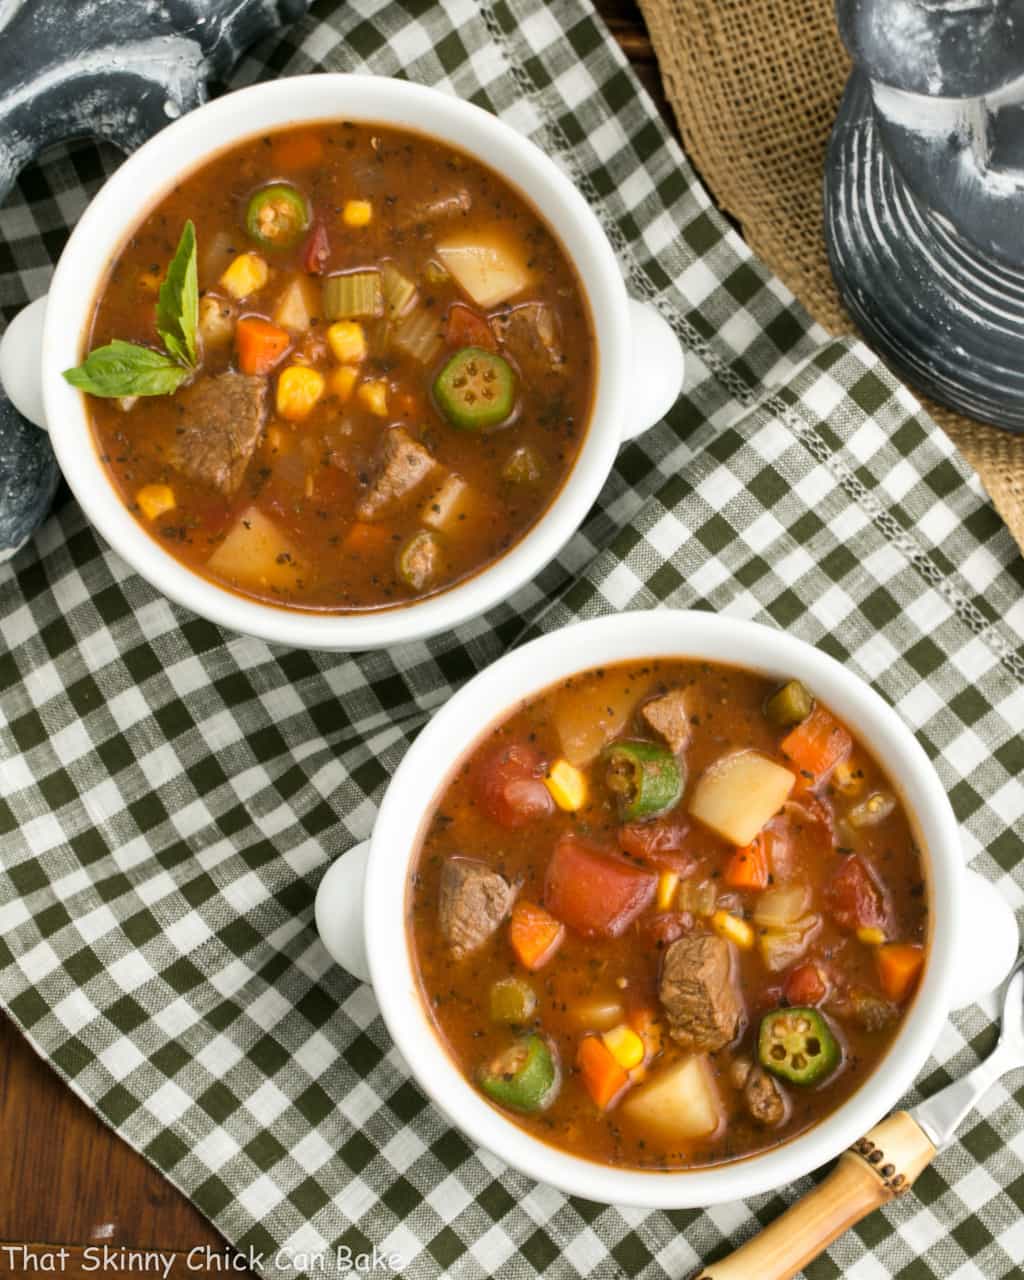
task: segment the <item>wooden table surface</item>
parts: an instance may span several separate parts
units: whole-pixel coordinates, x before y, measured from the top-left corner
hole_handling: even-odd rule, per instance
[[[222,1266],[206,1265],[206,1248],[219,1257],[225,1255],[225,1242],[191,1204],[142,1158],[111,1133],[37,1057],[9,1022],[0,1017],[0,1280],[51,1271],[73,1278],[104,1275],[133,1276],[164,1274],[129,1256],[131,1251],[174,1255],[170,1277],[226,1273]],[[641,15],[632,0],[597,0],[595,4],[670,124],[671,114],[661,88],[657,65]],[[112,1252],[104,1260],[104,1246]]]

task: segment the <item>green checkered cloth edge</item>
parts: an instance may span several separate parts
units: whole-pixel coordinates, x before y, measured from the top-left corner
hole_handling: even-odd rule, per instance
[[[1024,879],[1018,860],[1024,810],[1024,563],[974,477],[911,398],[859,344],[827,341],[721,220],[601,24],[580,0],[323,1],[296,29],[259,47],[237,69],[232,84],[323,68],[407,76],[481,103],[533,138],[562,164],[603,219],[633,293],[656,302],[689,349],[687,391],[664,424],[626,448],[586,526],[534,584],[458,633],[384,653],[349,656],[284,651],[221,631],[173,606],[112,556],[69,501],[0,576],[0,999],[34,1047],[106,1122],[165,1173],[268,1276],[305,1254],[384,1249],[407,1277],[682,1276],[747,1237],[807,1187],[703,1211],[649,1213],[574,1200],[530,1182],[469,1145],[424,1101],[386,1035],[371,992],[331,965],[312,928],[313,890],[328,863],[369,832],[379,794],[413,735],[457,686],[526,635],[615,609],[694,606],[763,620],[821,646],[873,683],[915,731],[935,762],[963,824],[965,854],[1020,909]],[[1024,1276],[1024,1091],[1020,1077],[995,1087],[910,1196],[868,1219],[806,1270],[811,1280]],[[117,156],[79,143],[27,171],[0,217],[0,304],[6,317],[43,289],[66,232]],[[990,1008],[956,1013],[918,1085],[929,1093],[973,1066],[995,1041]]]

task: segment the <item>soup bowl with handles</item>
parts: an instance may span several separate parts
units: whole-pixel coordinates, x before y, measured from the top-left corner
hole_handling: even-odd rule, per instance
[[[434,89],[381,77],[323,73],[255,85],[217,99],[173,123],[138,150],[106,182],[79,221],[58,263],[48,296],[30,305],[11,322],[0,346],[0,379],[15,406],[29,419],[48,430],[62,470],[87,516],[121,557],[169,598],[229,629],[298,648],[356,650],[386,646],[438,633],[489,609],[534,577],[560,550],[582,522],[608,476],[620,445],[658,421],[678,396],[683,382],[684,356],[674,332],[653,305],[628,298],[616,257],[596,215],[563,171],[534,144],[485,110]],[[108,267],[133,229],[176,182],[231,146],[274,129],[341,120],[389,125],[446,142],[489,167],[496,167],[550,225],[574,266],[588,303],[597,358],[591,417],[577,457],[559,492],[533,527],[498,560],[448,589],[403,606],[348,614],[292,610],[246,598],[197,574],[171,555],[139,525],[120,499],[96,449],[84,395],[66,383],[61,372],[79,363]]]
[[[801,640],[752,622],[700,612],[661,610],[620,614],[568,626],[516,649],[473,678],[434,715],[405,755],[384,795],[370,840],[341,856],[323,876],[316,899],[316,924],[328,952],[343,967],[372,986],[387,1028],[421,1088],[446,1116],[475,1142],[532,1178],[595,1201],[658,1208],[698,1207],[767,1192],[789,1183],[827,1162],[873,1127],[909,1089],[937,1041],[949,1011],[997,987],[1016,955],[1017,933],[1013,913],[987,881],[965,867],[956,820],[936,772],[910,730],[876,692],[834,660]],[[919,839],[930,899],[927,958],[920,986],[883,1061],[850,1098],[807,1131],[765,1152],[716,1166],[671,1172],[612,1167],[585,1159],[533,1137],[485,1099],[449,1055],[425,1005],[407,930],[407,892],[422,834],[436,799],[460,763],[490,728],[530,699],[580,671],[622,662],[655,658],[705,660],[741,667],[773,679],[798,678],[871,749],[899,792]]]

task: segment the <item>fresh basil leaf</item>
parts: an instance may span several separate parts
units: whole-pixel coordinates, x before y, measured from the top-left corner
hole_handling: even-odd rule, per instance
[[[107,345],[93,350],[81,366],[64,371],[63,375],[69,383],[79,389],[99,397],[114,398],[133,396],[153,396],[173,393],[190,375],[190,371],[174,361],[167,354],[116,339]]]
[[[194,369],[197,362],[198,292],[196,236],[193,221],[187,220],[180,239],[159,291],[156,313],[156,326],[168,351],[179,363]]]

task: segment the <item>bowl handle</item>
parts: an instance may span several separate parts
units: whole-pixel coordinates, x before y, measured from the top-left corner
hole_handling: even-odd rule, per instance
[[[315,922],[324,947],[337,963],[362,982],[371,982],[366,952],[363,904],[366,871],[370,842],[365,841],[348,850],[331,865],[321,880],[315,899]]]
[[[632,354],[626,400],[626,416],[623,429],[623,442],[632,440],[661,420],[677,399],[683,387],[685,364],[683,349],[675,333],[653,304],[628,299],[632,338]]]
[[[0,382],[14,406],[23,416],[35,425],[45,430],[46,426],[42,392],[42,341],[47,299],[46,294],[22,309],[9,324],[0,341]]]
[[[1013,910],[992,884],[975,871],[966,868],[962,883],[962,934],[957,946],[957,961],[951,992],[951,1008],[955,1009],[975,1003],[1000,987],[1014,965],[1020,946],[1020,933]]]

